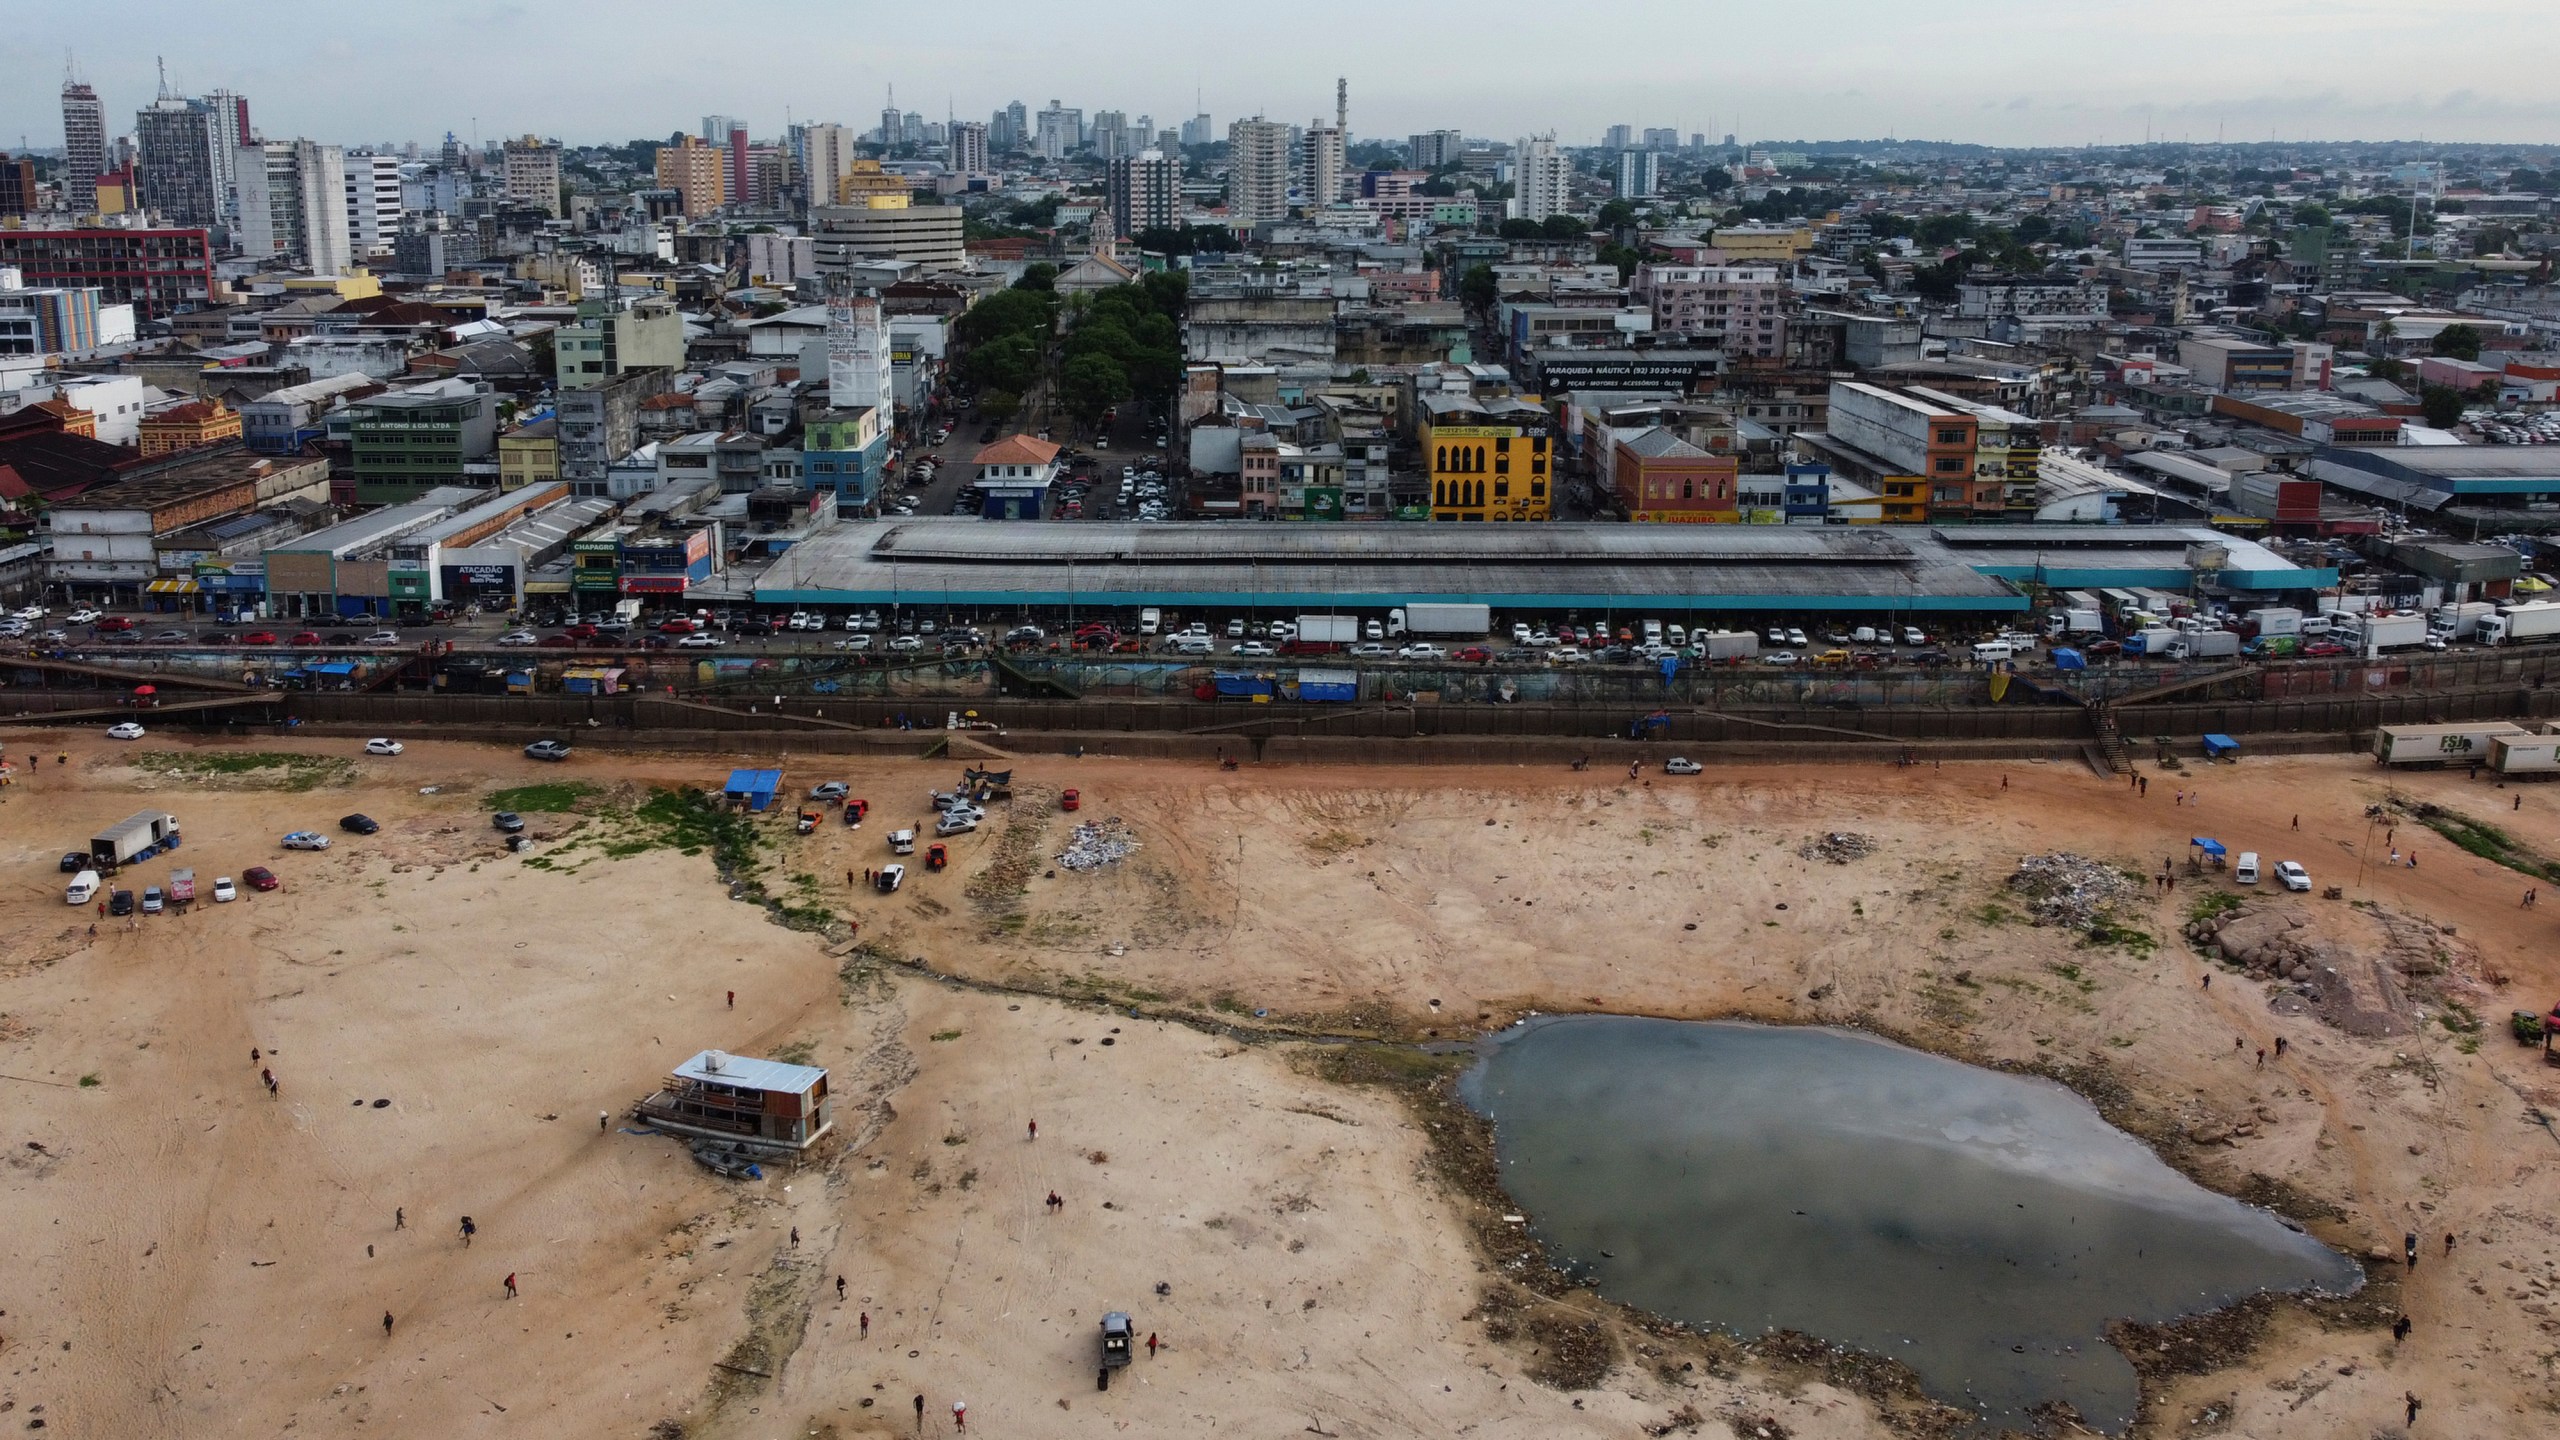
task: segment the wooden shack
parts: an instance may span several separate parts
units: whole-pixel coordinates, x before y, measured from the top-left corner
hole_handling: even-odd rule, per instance
[[[642,1121],[671,1133],[736,1142],[753,1149],[799,1154],[815,1143],[831,1129],[826,1069],[704,1050],[675,1068],[666,1085],[637,1106]]]

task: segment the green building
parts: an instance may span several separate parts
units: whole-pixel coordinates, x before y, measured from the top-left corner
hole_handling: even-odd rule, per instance
[[[465,468],[484,461],[494,471],[497,429],[497,397],[485,385],[462,379],[450,379],[388,392],[348,406],[346,418],[358,504],[402,504],[437,486],[469,483]]]

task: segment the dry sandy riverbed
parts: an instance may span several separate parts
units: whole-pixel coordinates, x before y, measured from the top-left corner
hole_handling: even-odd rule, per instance
[[[579,756],[543,767],[502,748],[431,744],[367,761],[345,740],[122,746],[83,736],[0,805],[0,854],[13,866],[0,959],[0,1155],[0,1404],[70,1434],[496,1434],[777,1436],[913,1433],[916,1393],[943,1434],[956,1398],[985,1433],[1621,1434],[1696,1421],[1704,1434],[1875,1435],[1921,1414],[1844,1371],[1638,1331],[1591,1296],[1491,1285],[1503,1228],[1468,1179],[1466,1127],[1405,1084],[1336,1084],[1342,1050],[1238,1038],[1274,1026],[1454,1038],[1538,1008],[1866,1022],[1939,1050],[2069,1075],[2191,1174],[2289,1204],[2321,1234],[2359,1249],[2420,1230],[2428,1255],[2351,1307],[2273,1306],[2195,1337],[2144,1337],[2158,1375],[2145,1433],[2325,1436],[2395,1431],[2405,1390],[2426,1400],[2419,1433],[2514,1434],[2546,1422],[2556,1395],[2550,1252],[2560,1145],[2525,1109],[2560,1110],[2560,1075],[2503,1037],[2505,1010],[2560,999],[2560,967],[2521,877],[2400,820],[2417,871],[2362,864],[2383,782],[2363,760],[2270,761],[2155,777],[2146,798],[2063,766],[1739,770],[1642,784],[1554,770],[1215,769],[1095,759],[1026,761],[1022,799],[894,898],[846,886],[956,766],[781,758],[791,784],[842,777],[876,805],[870,825],[799,838],[772,815],[756,863],[777,898],[861,921],[861,952],[781,927],[624,811],[652,785],[713,783],[744,756]],[[2196,953],[2176,932],[2211,879],[2148,897],[2130,918],[2154,940],[2093,947],[2024,923],[1998,883],[2022,854],[2063,848],[2152,869],[2196,833],[2306,864],[2347,899],[2273,902],[2355,964],[2420,947],[2446,974],[2377,982],[2359,1035]],[[824,1164],[746,1188],[711,1179],[668,1140],[624,1134],[618,1117],[672,1063],[702,1047],[807,1054],[836,1073],[841,1144]],[[267,863],[285,889],[126,928],[61,904],[55,854],[145,803],[179,812],[198,881]],[[2395,782],[2560,855],[2560,791],[2498,791],[2449,774]],[[574,780],[602,787],[575,815],[537,818],[539,866],[499,850],[481,799],[491,788]],[[1089,875],[1057,869],[1062,784],[1140,838],[1135,856]],[[1093,1324],[1123,1308],[1170,1347],[1097,1395]],[[385,828],[316,856],[279,852],[275,836],[361,808]],[[1841,865],[1799,855],[1806,838],[1837,829],[1873,836],[1876,852]],[[1588,1389],[1560,1389],[1554,1341],[1615,1359]],[[332,763],[233,774],[205,757],[274,750]],[[2450,999],[2488,1021],[2475,1042],[2435,1021]],[[2416,1329],[2399,1345],[2364,1312],[2405,1304]]]

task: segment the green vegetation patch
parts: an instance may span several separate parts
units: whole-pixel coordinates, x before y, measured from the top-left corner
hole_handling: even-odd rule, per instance
[[[600,787],[584,781],[569,781],[528,785],[493,791],[483,797],[483,806],[490,811],[507,811],[521,814],[542,813],[569,813],[578,809],[582,803],[602,793]]]
[[[2560,881],[2560,863],[2538,853],[2497,826],[2431,805],[2421,805],[2414,811],[2419,821],[2458,847],[2478,857],[2538,879]]]
[[[134,756],[135,767],[166,778],[200,784],[220,783],[237,788],[265,788],[301,792],[349,782],[355,775],[355,763],[342,757],[253,751],[145,751]]]

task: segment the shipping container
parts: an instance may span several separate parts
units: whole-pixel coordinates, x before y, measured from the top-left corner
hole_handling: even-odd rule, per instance
[[[2507,720],[2442,724],[2387,726],[2377,729],[2373,751],[2379,764],[2395,766],[2462,764],[2488,760],[2492,740],[2501,737],[2530,738],[2529,732]]]
[[[2489,765],[2498,773],[2507,775],[2560,773],[2560,734],[2493,735],[2490,740]]]

